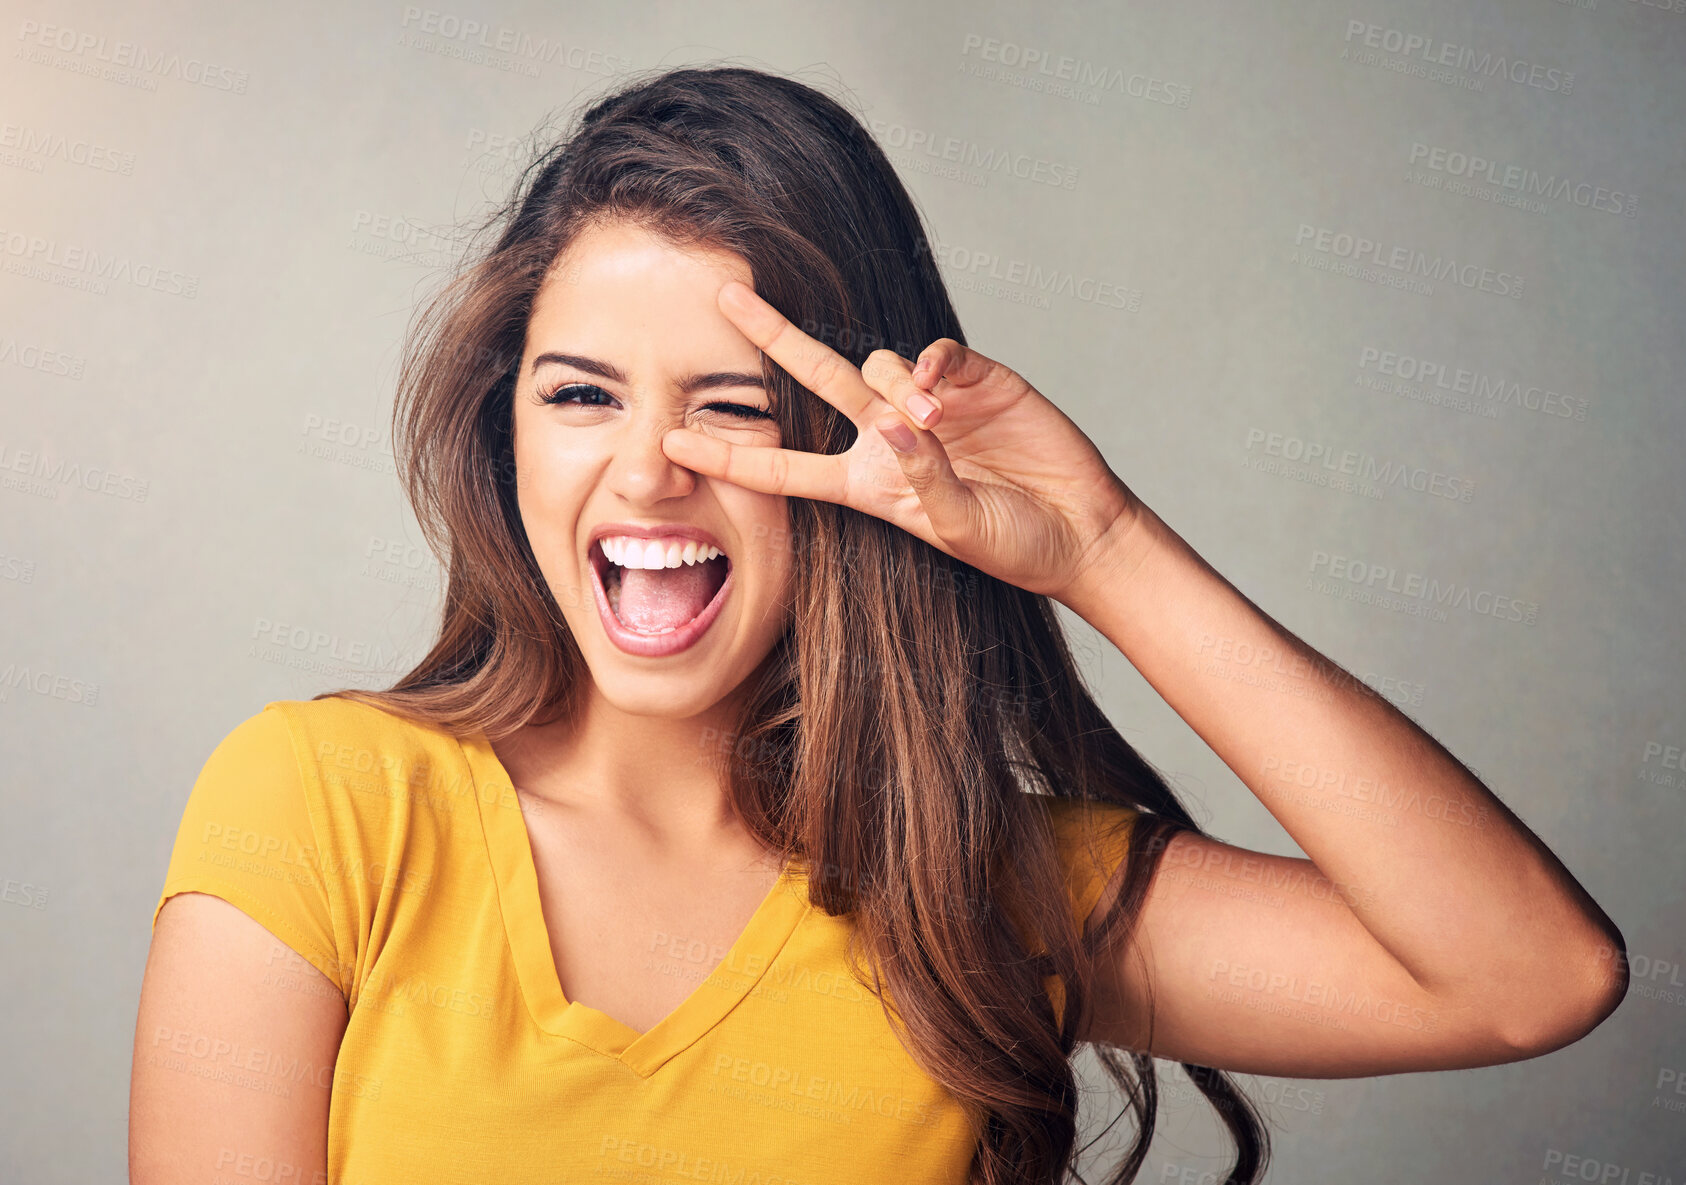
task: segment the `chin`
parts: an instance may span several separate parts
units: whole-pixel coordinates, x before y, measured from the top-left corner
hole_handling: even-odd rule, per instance
[[[624,669],[593,669],[590,673],[598,696],[617,711],[633,716],[672,719],[689,719],[705,713],[729,696],[742,683],[721,678],[718,671],[655,671],[631,672]]]

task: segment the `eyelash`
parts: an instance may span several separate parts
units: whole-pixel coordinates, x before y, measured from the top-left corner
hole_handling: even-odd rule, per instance
[[[596,392],[608,396],[608,392],[593,384],[575,383],[565,383],[539,396],[545,404],[561,405],[577,401],[572,396],[584,392]],[[717,401],[704,405],[705,410],[720,409],[746,420],[773,420],[772,414],[758,407],[722,401]],[[580,406],[601,406],[601,404],[589,404],[579,403]]]

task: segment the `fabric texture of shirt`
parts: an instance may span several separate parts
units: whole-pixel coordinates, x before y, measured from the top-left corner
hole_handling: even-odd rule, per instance
[[[262,1089],[292,1090],[302,1074],[331,1087],[327,1180],[352,1185],[701,1180],[749,1185],[809,1185],[869,1181],[965,1182],[975,1139],[960,1106],[902,1047],[877,1000],[847,965],[850,923],[809,906],[802,865],[788,865],[717,967],[678,947],[653,953],[704,977],[673,1012],[642,1034],[597,1009],[565,999],[552,957],[526,823],[511,781],[483,734],[460,737],[352,700],[275,701],[233,729],[211,753],[189,795],[152,922],[171,895],[196,890],[231,902],[291,948],[263,977],[276,990],[326,990],[299,962],[315,967],[345,999],[350,1014],[335,1066],[321,1071],[259,1047],[218,1052],[221,1069]],[[1087,918],[1126,848],[1133,810],[1031,796],[1049,808],[1077,919]]]

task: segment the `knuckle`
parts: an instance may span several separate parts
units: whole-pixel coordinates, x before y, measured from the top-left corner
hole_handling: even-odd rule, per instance
[[[813,366],[813,372],[817,385],[824,387],[830,385],[836,381],[840,372],[840,363],[837,356],[828,352],[819,356]]]
[[[725,442],[719,442],[725,446],[717,452],[717,464],[722,476],[731,481],[741,470],[741,459],[735,449],[729,444]]]
[[[864,377],[876,384],[887,382],[893,379],[895,372],[894,362],[895,356],[891,351],[881,348],[873,350],[863,362],[861,370]]]

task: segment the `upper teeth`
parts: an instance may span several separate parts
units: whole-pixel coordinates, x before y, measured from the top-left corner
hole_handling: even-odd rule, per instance
[[[603,552],[612,562],[623,567],[641,569],[673,568],[707,561],[722,555],[720,549],[693,539],[674,537],[655,539],[625,536],[603,536],[600,541]]]

